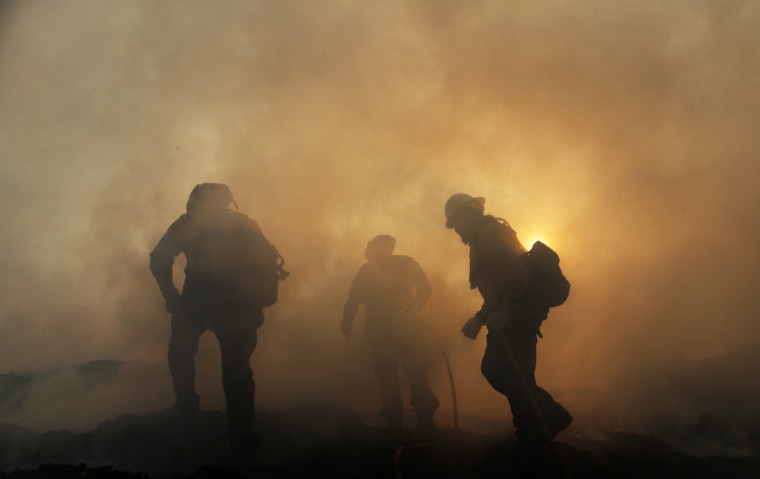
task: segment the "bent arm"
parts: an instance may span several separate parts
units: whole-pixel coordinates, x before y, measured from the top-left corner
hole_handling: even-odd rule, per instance
[[[429,280],[420,266],[416,261],[412,260],[412,278],[414,283],[415,295],[410,306],[409,313],[416,315],[422,310],[429,300],[431,293],[431,286]]]
[[[179,293],[173,282],[173,266],[175,257],[181,253],[183,249],[183,238],[184,234],[183,221],[183,217],[181,217],[172,224],[153,250],[150,254],[150,270],[157,282],[162,295],[164,299],[169,300],[178,297]]]
[[[361,267],[353,281],[349,290],[348,297],[343,309],[343,316],[341,324],[341,329],[347,336],[350,331],[357,311],[360,304],[366,302],[366,292],[364,276],[365,267]]]
[[[353,281],[349,290],[348,297],[343,310],[343,322],[352,322],[358,309],[359,305],[365,301],[363,290],[362,270],[360,269]]]

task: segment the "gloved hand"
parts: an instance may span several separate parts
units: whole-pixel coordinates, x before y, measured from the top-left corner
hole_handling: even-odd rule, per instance
[[[504,309],[493,312],[489,315],[486,321],[486,324],[490,332],[501,332],[507,327],[511,320],[511,316],[508,310]]]
[[[174,293],[167,294],[165,298],[165,307],[166,311],[173,315],[177,314],[181,312],[183,306],[181,297],[179,293],[175,291]]]
[[[479,317],[476,315],[471,318],[465,323],[461,329],[461,331],[464,335],[466,337],[470,339],[476,339],[483,324]]]

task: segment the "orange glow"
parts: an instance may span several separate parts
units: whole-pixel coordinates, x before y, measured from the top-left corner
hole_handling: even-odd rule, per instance
[[[484,338],[469,343],[459,328],[480,306],[480,297],[468,287],[469,250],[445,224],[444,201],[455,192],[486,197],[485,212],[508,220],[527,249],[538,239],[557,251],[573,288],[568,302],[550,313],[540,345],[539,372],[547,389],[601,387],[628,381],[649,364],[721,354],[760,339],[756,310],[760,235],[760,144],[757,140],[760,16],[751,2],[593,2],[509,2],[497,0],[476,2],[230,2],[224,9],[209,1],[181,2],[71,2],[88,8],[35,2],[0,2],[0,256],[0,365],[7,371],[40,370],[102,358],[165,363],[169,318],[147,265],[149,253],[170,223],[182,213],[192,186],[204,182],[228,183],[242,212],[254,218],[285,258],[292,277],[281,286],[280,302],[267,310],[253,362],[263,406],[307,390],[330,390],[367,414],[377,409],[374,392],[348,386],[371,375],[360,334],[347,343],[338,330],[342,305],[369,238],[386,232],[397,239],[396,253],[415,257],[432,281],[434,294],[422,314],[450,352],[465,405],[503,417],[507,406],[479,374]],[[203,343],[198,357],[200,392],[211,399],[220,381],[214,347]],[[447,378],[440,373],[436,385],[443,392]]]

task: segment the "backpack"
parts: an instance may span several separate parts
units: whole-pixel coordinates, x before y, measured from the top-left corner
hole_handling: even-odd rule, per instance
[[[284,264],[284,258],[275,250],[276,257],[274,261],[266,265],[262,265],[260,283],[257,290],[258,302],[262,307],[266,307],[271,306],[276,303],[278,296],[278,287],[280,282],[288,278],[290,273],[283,268]]]
[[[243,214],[226,209],[230,203],[237,205],[228,186],[224,184],[214,183],[197,184],[191,193],[186,206],[187,214],[185,218],[197,229],[197,234],[193,234],[194,249],[207,263],[207,269],[213,272],[213,277],[227,288],[232,296],[250,299],[252,303],[263,308],[274,305],[277,300],[279,282],[286,279],[290,273],[283,268],[284,260],[275,247],[268,242],[255,223]]]
[[[557,307],[564,303],[569,295],[570,289],[570,284],[563,274],[559,265],[559,257],[557,253],[540,241],[536,241],[528,252],[523,255],[525,264],[532,278],[530,289],[531,295],[536,297],[549,307]]]
[[[251,264],[249,264],[247,272],[248,278],[246,286],[247,294],[253,295],[256,304],[262,307],[266,307],[274,305],[277,300],[279,283],[289,277],[290,273],[284,269],[284,259],[273,245],[269,244],[262,236],[254,248],[258,250],[254,255],[257,259]]]

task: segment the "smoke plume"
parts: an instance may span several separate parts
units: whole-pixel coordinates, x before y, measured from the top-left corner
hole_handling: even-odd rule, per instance
[[[164,364],[170,321],[148,266],[148,255],[198,182],[228,183],[242,212],[254,218],[285,258],[293,276],[282,284],[279,303],[268,309],[252,362],[262,404],[275,404],[302,391],[327,392],[368,413],[380,407],[359,325],[348,342],[338,329],[342,305],[368,239],[387,232],[397,239],[396,253],[415,257],[435,288],[423,316],[450,355],[464,412],[508,416],[507,402],[489,387],[478,371],[485,338],[470,343],[458,330],[479,305],[479,296],[467,287],[468,251],[453,231],[444,228],[443,205],[453,192],[486,197],[486,212],[508,219],[526,246],[539,237],[558,252],[573,289],[567,303],[550,314],[539,343],[538,381],[549,390],[607,387],[661,362],[710,358],[760,340],[757,315],[759,212],[760,143],[755,132],[760,110],[760,12],[753,2],[657,1],[580,2],[428,1],[418,2],[114,1],[72,0],[53,2],[32,0],[0,2],[0,371],[50,370],[99,359]],[[216,341],[206,334],[198,358],[204,407],[223,407]],[[434,355],[433,383],[447,411],[447,375]],[[144,386],[137,380],[123,392],[138,398]]]

